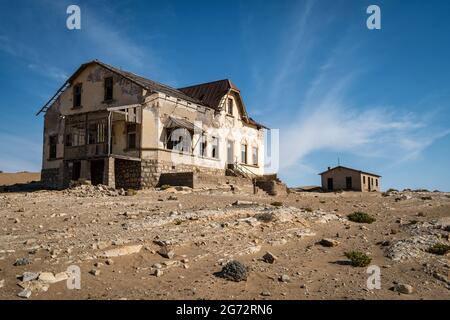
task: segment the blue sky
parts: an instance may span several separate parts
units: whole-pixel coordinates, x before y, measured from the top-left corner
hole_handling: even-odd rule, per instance
[[[34,116],[36,112],[80,64],[95,58],[176,87],[230,77],[240,89],[249,112],[254,118],[272,128],[280,128],[280,176],[291,185],[318,185],[318,173],[340,160],[341,164],[377,173],[383,176],[382,187],[441,189],[450,191],[449,157],[450,153],[450,27],[448,20],[450,1],[367,1],[363,0],[269,1],[76,1],[0,0],[0,110],[0,171],[39,170],[41,163],[43,118]],[[382,30],[368,30],[366,26],[366,7],[375,3],[381,7]],[[71,31],[66,28],[66,7],[75,3],[81,7],[81,30]]]

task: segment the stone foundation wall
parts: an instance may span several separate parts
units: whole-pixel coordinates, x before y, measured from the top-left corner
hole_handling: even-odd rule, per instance
[[[140,189],[142,186],[141,182],[142,180],[141,162],[137,161],[125,160],[119,159],[115,159],[114,163],[115,183],[115,188],[134,189]]]
[[[50,169],[42,169],[41,172],[41,181],[42,185],[46,188],[53,189],[57,189],[61,188],[61,185],[60,172],[59,168],[54,168]]]
[[[158,186],[166,183],[160,183],[161,174],[188,173],[204,173],[212,175],[221,176],[225,176],[225,169],[217,169],[192,165],[180,164],[174,164],[170,162],[161,161],[150,159],[142,159],[141,164],[141,170],[142,174],[141,185],[142,188],[148,188]]]
[[[164,185],[177,186],[187,186],[193,188],[194,188],[195,184],[195,174],[192,172],[183,172],[179,173],[161,173],[158,185],[160,186]]]
[[[275,180],[257,180],[256,182],[256,186],[261,189],[265,191],[268,194],[273,196],[280,195],[286,195],[288,194],[288,190],[287,186],[283,183],[279,182]]]

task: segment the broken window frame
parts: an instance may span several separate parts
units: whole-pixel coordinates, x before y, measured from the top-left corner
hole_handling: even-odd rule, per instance
[[[200,136],[199,147],[199,156],[202,157],[207,157],[207,146],[208,148],[207,136],[203,134]]]
[[[241,163],[246,164],[247,164],[248,156],[248,151],[247,144],[243,143],[241,145]]]
[[[219,159],[219,138],[214,136],[211,139],[211,157],[215,159]]]
[[[183,153],[187,153],[192,154],[192,141],[193,133],[186,128],[180,127],[174,127],[172,128],[165,128],[166,132],[166,140],[165,147],[166,149]]]
[[[49,160],[53,160],[57,158],[57,151],[58,139],[58,135],[50,135],[49,138],[49,154],[48,158]]]
[[[88,134],[87,144],[91,145],[96,144],[104,144],[108,142],[107,139],[107,125],[106,120],[96,120],[94,121],[89,121],[87,126],[87,130]]]
[[[82,83],[77,83],[79,84],[75,84],[73,88],[73,108],[80,108],[82,107],[81,102],[82,104]]]
[[[127,149],[130,150],[135,150],[137,147],[137,124],[135,123],[128,123],[126,124],[127,140]]]
[[[258,166],[258,151],[259,151],[257,146],[253,146],[252,149],[252,163],[254,166]]]
[[[227,113],[232,116],[233,114],[233,99],[229,97],[227,99]]]
[[[84,122],[75,122],[77,123],[72,123],[67,125],[66,127],[65,134],[65,146],[68,147],[75,147],[82,146],[86,144],[86,127]]]
[[[114,89],[113,91],[114,84],[113,77],[111,76],[104,78],[104,101],[112,101],[113,99],[113,95]]]

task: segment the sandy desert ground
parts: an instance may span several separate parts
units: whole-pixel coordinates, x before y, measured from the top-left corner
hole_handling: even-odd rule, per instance
[[[450,218],[450,194],[438,192],[393,192],[388,194],[347,192],[335,193],[292,193],[283,197],[272,197],[262,194],[255,195],[231,191],[229,186],[213,189],[192,190],[188,188],[139,191],[135,194],[82,185],[62,191],[0,192],[0,299],[22,299],[19,294],[32,299],[450,299],[449,253],[440,255],[427,252],[436,242],[449,246]],[[371,257],[371,264],[380,267],[381,289],[367,289],[367,268],[350,266],[344,252],[357,250]],[[246,281],[235,282],[215,276],[231,260],[238,261],[247,267],[248,275]],[[80,289],[67,289],[67,268],[74,265],[80,268]],[[371,224],[351,222],[346,215],[356,211],[366,212],[377,220]],[[272,264],[261,259],[268,251],[277,259]],[[329,239],[330,248],[319,243],[324,238]]]

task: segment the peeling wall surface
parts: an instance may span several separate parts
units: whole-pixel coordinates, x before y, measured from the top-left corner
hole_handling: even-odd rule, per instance
[[[237,91],[232,90],[222,97],[218,110],[176,98],[160,92],[151,92],[132,81],[98,64],[91,64],[80,72],[47,110],[45,116],[42,172],[46,180],[54,186],[56,180],[60,186],[67,184],[71,177],[88,179],[92,175],[102,175],[108,180],[113,180],[114,174],[124,178],[129,170],[134,180],[120,181],[115,177],[115,185],[146,187],[157,185],[160,173],[201,171],[224,175],[228,162],[238,163],[257,176],[264,174],[264,130],[244,121],[245,108]],[[168,126],[174,117],[195,126],[189,138],[192,150],[188,152],[171,150],[168,142],[172,137],[173,126]],[[108,136],[99,142],[88,141],[89,125],[99,121],[107,124]],[[130,137],[130,121],[119,111],[110,112],[107,108],[126,106],[140,106],[134,111],[140,119]],[[67,143],[68,133],[76,123],[80,123],[80,131],[86,131],[82,138],[83,144]],[[115,170],[115,172],[94,172],[88,161],[100,158],[109,159],[103,170]],[[105,79],[109,77],[113,77],[113,99],[105,102]],[[74,88],[81,84],[81,106],[74,107]],[[50,158],[50,139],[57,137],[56,157]],[[111,158],[121,159],[119,165],[114,168]],[[79,169],[80,164],[72,165],[72,161],[81,161],[83,169]],[[230,115],[227,108],[231,100],[233,109]],[[139,161],[140,165],[124,162],[130,160]],[[242,149],[246,149],[246,159],[242,158]],[[136,172],[141,172],[141,177],[136,179]],[[136,143],[130,148],[130,139]],[[97,162],[95,170],[100,170]],[[55,172],[59,175],[56,179]]]

